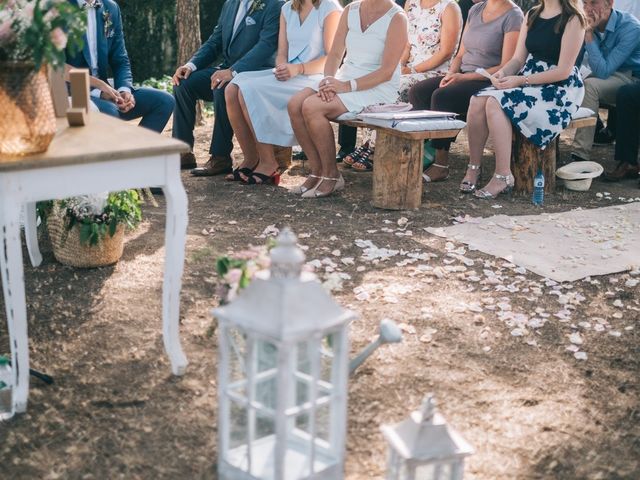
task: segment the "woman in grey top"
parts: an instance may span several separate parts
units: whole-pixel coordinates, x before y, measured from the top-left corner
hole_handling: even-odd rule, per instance
[[[474,6],[470,9],[460,48],[446,75],[426,80],[415,85],[409,90],[409,99],[415,110],[430,110],[454,112],[463,115],[467,112],[471,97],[481,89],[490,86],[490,81],[474,71],[480,67],[491,73],[498,71],[514,54],[519,32],[524,16],[520,8],[510,0],[488,0]],[[423,176],[427,182],[443,181],[449,176],[448,156],[450,145],[456,138],[432,140],[432,144],[436,151],[435,162],[425,171]]]

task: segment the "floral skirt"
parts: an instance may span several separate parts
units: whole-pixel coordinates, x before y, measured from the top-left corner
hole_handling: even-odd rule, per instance
[[[584,83],[576,66],[566,80],[551,84],[535,85],[502,90],[489,87],[477,93],[476,96],[490,96],[497,99],[503,110],[514,126],[520,132],[531,142],[544,149],[568,126],[581,104],[584,96]],[[556,67],[544,61],[534,59],[530,54],[525,65],[519,75],[530,75],[549,70]]]

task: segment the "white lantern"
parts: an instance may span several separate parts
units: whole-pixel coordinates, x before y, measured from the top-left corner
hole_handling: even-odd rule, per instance
[[[296,236],[286,228],[277,239],[277,246],[271,250],[271,269],[256,278],[235,300],[213,312],[219,322],[219,362],[218,471],[221,479],[263,479],[282,480],[305,479],[339,479],[343,477],[345,439],[348,367],[348,323],[355,317],[352,313],[340,307],[310,273],[301,273],[305,255],[296,246]]]
[[[464,458],[473,453],[472,447],[455,431],[447,425],[444,418],[435,409],[435,401],[430,394],[423,402],[421,411],[414,411],[409,418],[395,425],[382,425],[381,430],[388,443],[389,453],[387,475],[387,480],[459,480],[463,479],[464,463]]]

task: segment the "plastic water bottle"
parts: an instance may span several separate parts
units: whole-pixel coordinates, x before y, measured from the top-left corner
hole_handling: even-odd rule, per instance
[[[544,201],[544,193],[545,179],[541,169],[539,169],[534,179],[534,186],[533,190],[532,199],[533,204],[539,206],[543,205]]]
[[[0,421],[10,419],[14,414],[12,392],[13,379],[11,366],[8,359],[5,357],[0,356]]]

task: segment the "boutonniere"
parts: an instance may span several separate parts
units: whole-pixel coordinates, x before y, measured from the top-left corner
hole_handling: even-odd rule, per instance
[[[114,36],[112,17],[111,19],[111,14],[108,10],[104,10],[102,14],[103,16],[104,30],[104,34],[106,38],[110,38]]]
[[[265,4],[264,0],[253,0],[253,1],[248,12],[248,15],[251,15],[256,12],[264,10],[265,6]]]

